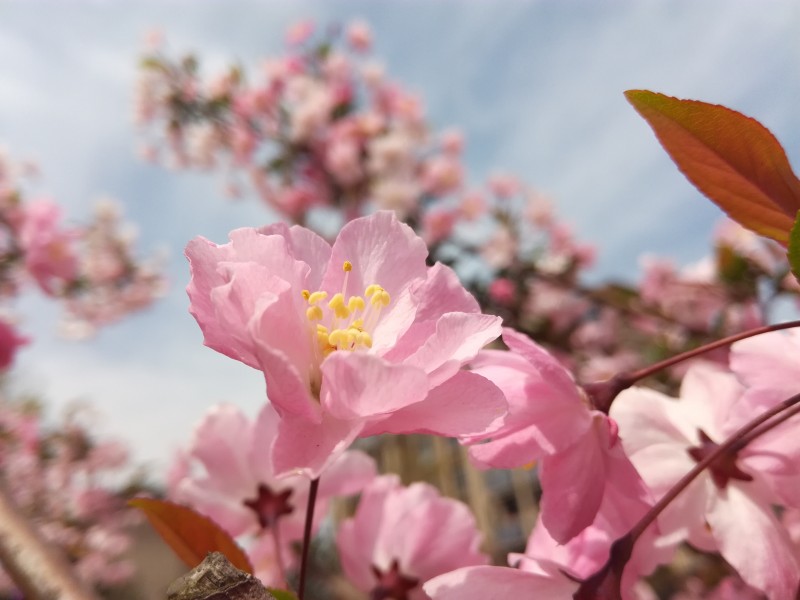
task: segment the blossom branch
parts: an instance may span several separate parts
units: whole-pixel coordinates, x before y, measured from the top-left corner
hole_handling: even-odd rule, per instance
[[[308,563],[308,558],[316,499],[319,483],[319,478],[311,480],[306,515],[304,531],[301,561],[298,588],[298,596],[299,600],[304,600],[305,581]]]
[[[78,580],[63,555],[59,554],[55,547],[43,541],[32,525],[11,501],[5,487],[4,483],[0,478],[0,562],[26,597],[35,600],[97,600],[97,596]]]
[[[701,460],[672,487],[642,518],[627,534],[612,544],[609,558],[604,567],[583,582],[574,596],[574,600],[593,600],[599,598],[619,598],[622,573],[626,564],[630,558],[636,541],[672,501],[682,492],[707,468],[728,454],[738,450],[757,437],[772,429],[800,412],[800,394],[796,394],[773,407],[747,423]]]
[[[800,320],[795,320],[782,323],[764,326],[752,329],[722,338],[685,352],[678,354],[649,366],[629,373],[620,373],[608,380],[589,384],[583,386],[590,398],[594,407],[607,415],[612,403],[617,395],[637,382],[660,371],[671,367],[711,351],[722,348],[739,341],[766,333],[800,327]]]

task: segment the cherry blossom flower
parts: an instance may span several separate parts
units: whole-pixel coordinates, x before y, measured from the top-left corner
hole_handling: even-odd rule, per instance
[[[539,474],[543,490],[542,521],[552,537],[564,544],[594,522],[599,511],[618,512],[621,518],[614,531],[620,537],[643,515],[649,505],[649,495],[618,441],[616,423],[602,413],[589,407],[586,395],[576,384],[567,370],[545,350],[522,334],[506,328],[502,338],[512,351],[483,350],[472,363],[473,371],[494,382],[504,393],[509,404],[509,412],[502,427],[488,435],[472,437],[471,441],[481,441],[469,448],[470,456],[483,467],[516,468],[539,460]]]
[[[800,578],[800,565],[793,552],[788,534],[775,516],[772,505],[780,502],[776,480],[797,475],[797,462],[781,455],[769,441],[770,431],[737,452],[730,454],[705,471],[667,507],[657,520],[665,539],[671,542],[686,540],[702,550],[717,550],[738,572],[744,581],[776,600],[794,599]],[[618,422],[624,448],[656,497],[662,496],[686,473],[744,423],[745,415],[737,411],[744,389],[732,374],[712,366],[697,364],[687,372],[682,384],[679,399],[675,400],[653,390],[636,387],[622,392],[612,405],[611,414]]]
[[[280,417],[273,461],[277,473],[301,468],[314,478],[357,437],[385,433],[430,433],[455,437],[478,434],[492,429],[506,411],[501,391],[479,375],[459,369],[500,332],[499,318],[480,314],[476,301],[463,288],[452,271],[442,265],[427,268],[425,243],[387,211],[349,222],[341,231],[333,247],[309,230],[281,225],[232,231],[229,244],[218,246],[199,237],[186,247],[193,276],[188,288],[192,312],[204,333],[206,345],[265,373],[268,396]]]
[[[50,201],[40,200],[28,204],[25,208],[24,217],[19,234],[20,243],[25,253],[25,267],[45,294],[53,295],[61,291],[61,286],[75,277],[78,266],[78,259],[73,246],[77,236],[77,232],[60,229],[60,208]]]
[[[337,544],[344,573],[356,587],[370,594],[370,598],[393,598],[397,600],[416,600],[427,597],[420,588],[428,579],[460,567],[485,564],[489,558],[479,551],[480,536],[474,519],[466,505],[455,500],[441,497],[435,488],[425,483],[415,483],[408,487],[402,486],[397,475],[379,477],[364,491],[354,517],[343,522],[337,535]]]
[[[281,562],[289,567],[294,559],[289,544],[302,539],[310,479],[299,475],[277,477],[272,468],[270,458],[274,448],[278,416],[268,403],[261,411],[255,423],[251,422],[233,405],[214,406],[196,428],[190,446],[179,454],[178,463],[171,473],[170,494],[174,500],[190,505],[216,522],[233,536],[254,536],[256,544],[250,544],[249,551],[261,568],[256,574],[267,584],[281,584],[282,576],[275,548],[281,547]],[[328,470],[321,482],[315,507],[314,528],[318,528],[326,512],[330,497],[356,493],[375,477],[376,468],[373,460],[362,452],[350,451],[341,454]]]
[[[6,370],[12,365],[15,355],[20,347],[30,342],[29,338],[20,335],[13,326],[4,319],[0,318],[0,372]]]

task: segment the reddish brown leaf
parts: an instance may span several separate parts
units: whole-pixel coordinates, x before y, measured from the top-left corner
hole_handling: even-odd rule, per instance
[[[191,568],[196,567],[206,556],[209,552],[219,551],[237,568],[248,573],[253,574],[253,568],[246,555],[230,535],[211,520],[188,507],[166,501],[147,498],[133,498],[129,504],[143,511],[154,528],[179,557]]]
[[[785,245],[800,205],[800,182],[792,170],[784,150],[772,133],[756,120],[723,106],[691,100],[683,100],[644,90],[630,90],[624,93],[628,100],[653,129],[660,142],[685,176],[703,193],[740,224]]]

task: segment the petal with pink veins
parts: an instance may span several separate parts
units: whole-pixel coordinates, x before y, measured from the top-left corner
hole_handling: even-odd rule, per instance
[[[427,378],[422,370],[411,366],[391,364],[376,356],[355,352],[333,352],[322,365],[323,382],[321,400],[322,405],[329,414],[338,419],[361,419],[380,416],[393,412],[422,400],[426,397],[428,390]]]
[[[505,398],[497,387],[486,379],[474,373],[461,371],[442,384],[430,391],[425,399],[400,409],[383,419],[367,424],[362,435],[376,435],[382,433],[423,433],[453,437],[458,437],[481,434],[496,428],[501,422],[506,410]]]

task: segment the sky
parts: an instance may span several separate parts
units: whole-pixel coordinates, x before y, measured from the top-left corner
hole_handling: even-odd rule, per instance
[[[255,69],[264,57],[281,53],[285,28],[301,19],[312,18],[322,25],[363,18],[374,28],[376,54],[385,64],[388,75],[423,96],[433,127],[459,126],[468,139],[465,160],[471,182],[478,183],[495,170],[514,173],[552,198],[560,215],[573,226],[578,238],[596,244],[599,257],[592,278],[636,279],[641,254],[670,256],[683,265],[703,257],[720,212],[683,179],[644,123],[622,97],[626,89],[641,88],[723,104],[760,119],[781,140],[793,165],[800,167],[800,2],[785,0],[687,0],[533,1],[377,0],[136,2],[0,1],[0,143],[16,158],[36,161],[43,175],[30,191],[56,199],[75,224],[88,219],[94,201],[107,195],[122,201],[127,217],[138,224],[140,249],[166,248],[169,291],[153,308],[101,331],[92,341],[75,343],[56,336],[57,306],[31,293],[15,303],[22,329],[36,340],[20,354],[12,380],[17,391],[41,395],[55,413],[76,400],[90,402],[96,411],[97,434],[121,437],[129,443],[136,461],[149,466],[154,480],[161,479],[173,449],[189,440],[192,426],[214,402],[233,402],[253,415],[266,397],[261,374],[204,347],[199,329],[189,313],[185,290],[189,273],[182,249],[197,234],[222,244],[231,228],[264,225],[270,215],[253,198],[232,202],[223,197],[223,179],[210,174],[171,171],[141,162],[134,153],[140,136],[131,118],[137,61],[147,30],[161,28],[174,52],[194,51],[212,71],[234,61]]]

